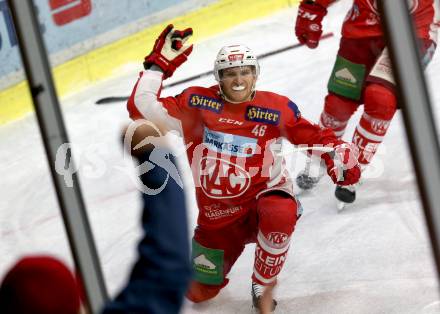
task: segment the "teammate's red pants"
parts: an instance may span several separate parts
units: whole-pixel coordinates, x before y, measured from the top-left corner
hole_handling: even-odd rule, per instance
[[[209,230],[197,227],[195,231],[194,239],[201,245],[208,248],[224,250],[224,256],[223,272],[224,278],[223,283],[219,285],[209,285],[193,281],[187,293],[187,298],[194,302],[201,302],[215,297],[219,292],[229,281],[226,277],[235,262],[243,251],[246,243],[257,243],[256,248],[252,280],[264,285],[270,285],[275,283],[276,277],[281,270],[285,260],[291,237],[295,227],[299,203],[290,196],[283,192],[272,192],[262,195],[255,203],[254,208],[250,208],[248,214],[229,225],[220,229]]]
[[[324,127],[333,129],[333,130],[337,136],[342,137],[349,119],[357,109],[360,104],[364,103],[365,90],[363,88],[360,99],[356,100],[347,98],[341,95],[330,92],[325,98],[324,109],[320,118],[320,125]],[[353,63],[365,66],[365,79],[373,67],[378,57],[382,52],[385,46],[384,40],[380,37],[352,39],[342,37],[340,42],[340,46],[337,55]]]
[[[383,38],[379,37],[355,39],[342,38],[340,44],[338,55],[351,62],[365,66],[365,81],[362,92],[362,97],[358,100],[354,100],[334,93],[330,93],[326,96],[324,108],[320,118],[320,124],[322,127],[331,128],[337,136],[342,137],[348,122],[353,113],[357,110],[359,104],[364,104],[364,111],[353,135],[352,142],[357,145],[359,152],[359,162],[366,165],[370,162],[376,151],[379,145],[383,140],[391,121],[398,106],[393,85],[390,81],[369,75],[373,66],[385,47]],[[426,65],[430,60],[435,49],[435,44],[429,40],[420,40],[420,45],[422,56],[422,62]]]

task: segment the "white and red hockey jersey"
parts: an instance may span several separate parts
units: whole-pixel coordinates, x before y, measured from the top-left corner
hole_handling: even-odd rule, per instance
[[[377,4],[377,0],[354,0],[353,5],[346,17],[342,27],[342,36],[349,38],[361,38],[377,36],[382,36],[381,23]],[[439,26],[440,16],[440,6],[438,1],[432,0],[407,0],[410,8],[410,12],[414,19],[416,29],[419,37],[425,39],[430,39],[437,43],[437,31]],[[326,7],[337,0],[316,0],[316,3],[320,4]]]
[[[187,147],[187,153],[194,180],[199,211],[198,224],[210,228],[222,226],[244,215],[261,194],[270,190],[283,190],[293,196],[293,186],[285,166],[285,157],[276,154],[281,150],[281,139],[285,138],[297,145],[302,144],[306,145],[339,143],[332,130],[324,130],[303,118],[295,104],[286,97],[266,91],[256,91],[255,97],[250,101],[238,104],[229,103],[220,97],[218,85],[209,88],[199,87],[191,87],[184,90],[181,94],[174,97],[158,98],[162,80],[162,73],[148,70],[141,73],[128,102],[128,109],[132,119],[143,118],[159,123],[168,130],[176,130],[181,134]]]

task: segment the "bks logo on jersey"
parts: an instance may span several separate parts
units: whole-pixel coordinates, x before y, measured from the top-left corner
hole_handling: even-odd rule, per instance
[[[254,106],[249,106],[246,108],[246,112],[245,119],[249,121],[256,122],[261,122],[276,125],[280,124],[279,123],[280,118],[281,114],[280,111],[272,109],[265,108]]]
[[[241,167],[229,161],[218,158],[210,157],[205,157],[200,161],[199,178],[199,184],[203,191],[208,197],[217,199],[232,198],[238,197],[247,191],[250,186],[251,178],[248,172]]]
[[[204,134],[204,143],[210,150],[221,153],[225,153],[229,155],[240,157],[249,157],[255,154],[257,149],[257,139],[215,131],[213,131],[205,127]]]
[[[191,107],[195,107],[212,111],[216,113],[220,113],[221,112],[223,107],[223,103],[220,101],[216,99],[208,97],[203,95],[191,94],[189,98],[189,104]]]
[[[228,56],[228,60],[231,61],[242,61],[244,56],[243,54],[231,54],[229,55]]]

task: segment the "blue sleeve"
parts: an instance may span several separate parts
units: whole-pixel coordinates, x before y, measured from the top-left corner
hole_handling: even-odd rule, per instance
[[[288,105],[288,107],[292,110],[295,120],[296,121],[300,119],[301,117],[301,113],[298,107],[293,101],[289,100]]]
[[[191,275],[189,239],[184,194],[182,189],[164,168],[156,166],[141,176],[142,183],[150,188],[159,188],[168,179],[164,189],[156,195],[142,194],[144,206],[142,220],[144,235],[138,246],[139,257],[134,266],[127,285],[112,303],[107,305],[103,313],[107,314],[112,313],[179,313]],[[164,153],[164,157],[175,165],[174,158],[169,154]],[[141,163],[149,159],[149,154],[145,154],[139,161]]]

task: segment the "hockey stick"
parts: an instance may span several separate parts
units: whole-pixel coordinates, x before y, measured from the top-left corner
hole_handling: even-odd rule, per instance
[[[186,78],[164,86],[164,89],[172,87],[195,80],[201,78],[208,76],[213,74],[213,69],[187,78]],[[304,44],[298,43],[291,45],[256,56],[259,60],[278,54],[282,53],[286,51],[304,46]],[[109,96],[111,97],[106,97],[99,99],[95,102],[97,105],[108,104],[116,102],[122,102],[128,100],[129,96]],[[326,39],[335,36],[332,32],[322,35],[321,40],[325,40]]]

